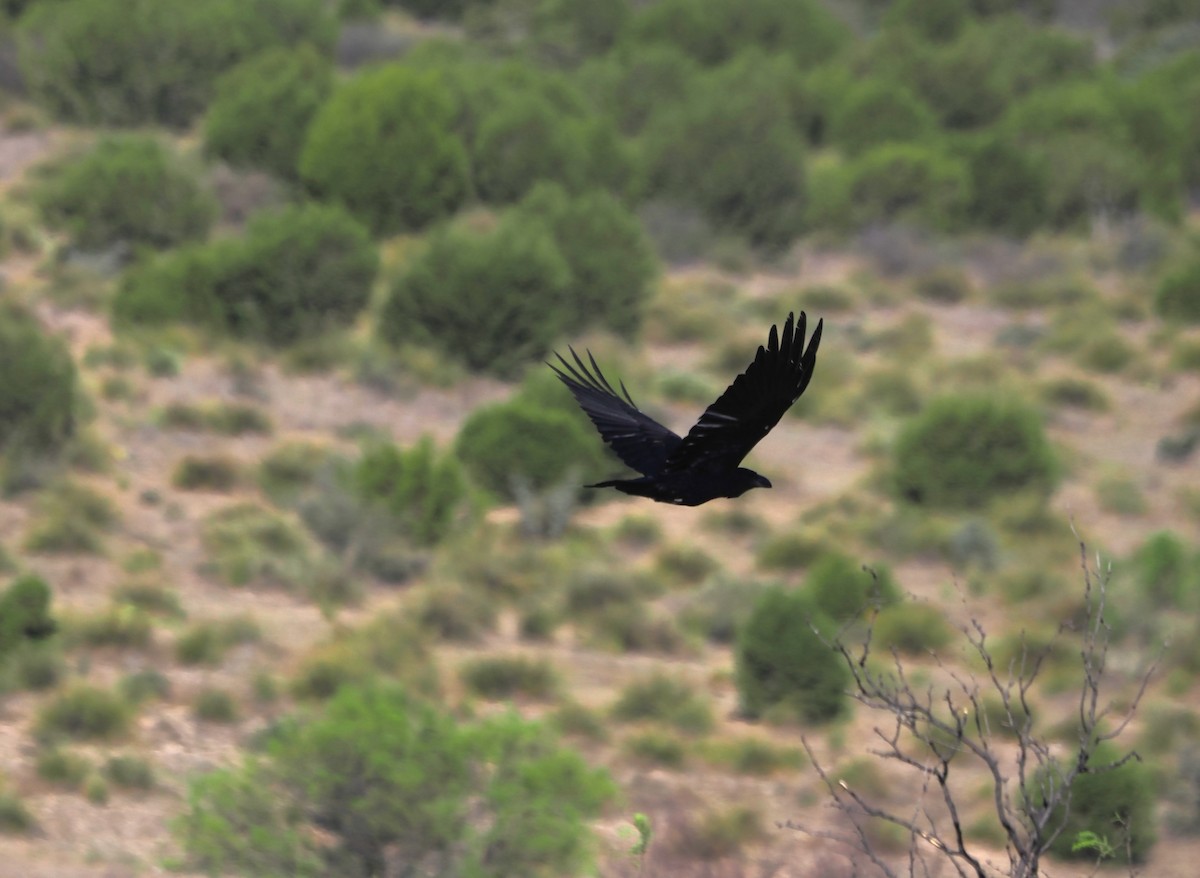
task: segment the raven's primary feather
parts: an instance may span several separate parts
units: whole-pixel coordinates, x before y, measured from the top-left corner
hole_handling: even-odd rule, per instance
[[[591,371],[572,347],[573,365],[558,355],[562,368],[551,366],[610,446],[625,463],[642,474],[642,478],[607,480],[591,487],[613,487],[630,494],[683,505],[697,505],[719,497],[735,497],[754,487],[770,487],[765,477],[738,465],[806,389],[812,376],[824,322],[820,320],[805,347],[806,315],[802,311],[798,321],[789,313],[781,332],[772,325],[766,347],[760,346],[752,363],[706,411],[683,439],[639,410],[621,382],[619,396],[588,352]]]

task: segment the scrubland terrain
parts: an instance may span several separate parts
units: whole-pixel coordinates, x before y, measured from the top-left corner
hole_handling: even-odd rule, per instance
[[[849,828],[816,768],[893,814],[945,816],[912,769],[874,754],[893,719],[862,704],[832,642],[873,644],[869,668],[903,668],[917,693],[980,680],[989,741],[1014,781],[1019,742],[1037,740],[1064,766],[1078,755],[1081,685],[1099,679],[1104,731],[1121,731],[1096,762],[1138,754],[1117,770],[1082,775],[1075,813],[1040,874],[1190,876],[1200,849],[1200,539],[1200,259],[1192,194],[1200,184],[1200,60],[1194,14],[1154,1],[1103,11],[1069,3],[566,2],[311,2],[152,4],[117,22],[100,0],[7,3],[0,113],[0,484],[0,876],[251,875],[836,876],[873,873],[871,860],[816,834]],[[813,385],[748,459],[775,487],[685,510],[577,487],[622,471],[543,363],[553,349],[588,348],[646,411],[682,432],[750,360],[772,324],[799,309],[826,324]],[[948,762],[965,845],[994,875],[1010,875],[991,777],[959,739]],[[980,629],[1002,679],[1039,660],[1026,717],[1005,715],[967,638]],[[907,875],[909,854],[938,862],[931,844],[879,819],[861,818],[862,840],[878,860]],[[1079,661],[1088,606],[1080,544],[1093,586],[1104,584],[1106,664],[1089,675]],[[919,723],[901,745],[921,765],[939,760]],[[1101,843],[1072,854],[1071,843],[1090,831]]]

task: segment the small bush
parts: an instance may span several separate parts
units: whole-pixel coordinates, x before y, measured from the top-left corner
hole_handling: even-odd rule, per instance
[[[831,141],[853,156],[874,147],[888,142],[919,142],[930,138],[937,131],[937,120],[927,105],[907,87],[894,81],[867,79],[859,82],[846,94],[831,117],[829,136]]]
[[[700,751],[706,762],[745,775],[765,777],[787,770],[794,771],[804,766],[803,752],[797,748],[780,748],[757,738],[739,738],[714,740],[701,744]]]
[[[293,505],[305,491],[314,484],[330,456],[329,450],[320,445],[304,442],[287,442],[276,447],[261,460],[258,471],[258,483],[264,494],[278,505],[288,506]]]
[[[758,549],[755,562],[759,568],[766,570],[796,570],[805,568],[822,555],[824,548],[821,541],[800,533],[789,532],[773,535],[764,541]]]
[[[531,222],[542,224],[553,238],[569,269],[570,279],[564,298],[563,332],[575,333],[598,324],[626,336],[635,332],[640,326],[645,305],[651,295],[658,266],[648,239],[636,217],[607,191],[594,190],[572,197],[564,189],[548,184],[538,184],[518,205],[517,212]]]
[[[939,608],[930,604],[903,602],[882,609],[874,621],[873,642],[876,647],[885,651],[895,650],[908,655],[921,655],[945,647],[952,640],[952,632]]]
[[[38,513],[31,521],[25,543],[27,550],[35,552],[100,554],[103,550],[104,535],[115,526],[117,513],[115,508],[105,496],[81,484],[64,481],[39,498]]]
[[[37,724],[37,735],[43,739],[54,739],[64,737],[76,740],[107,740],[123,736],[130,726],[131,710],[129,704],[117,694],[81,683],[73,686],[46,704],[39,713]]]
[[[18,26],[21,72],[31,91],[44,106],[65,120],[94,125],[132,126],[155,123],[184,128],[209,101],[216,77],[240,59],[269,46],[308,42],[327,50],[337,36],[335,20],[321,0],[270,0],[249,4],[220,0],[204,0],[183,4],[167,4],[152,0],[136,0],[116,6],[104,0],[67,0],[59,5],[32,4]]]
[[[700,590],[689,595],[680,615],[682,624],[689,630],[697,632],[710,641],[721,644],[732,644],[739,629],[749,616],[756,599],[766,588],[762,583],[735,579],[724,576],[717,576],[706,583]]]
[[[108,647],[138,649],[146,649],[153,643],[153,622],[146,613],[130,605],[118,605],[99,613],[77,618],[69,622],[66,634],[69,642],[77,642],[90,647]]]
[[[1158,314],[1165,319],[1193,324],[1200,323],[1200,256],[1194,256],[1187,262],[1167,275],[1160,281],[1155,296],[1155,308]]]
[[[307,582],[313,567],[312,550],[302,531],[289,520],[252,503],[241,503],[215,512],[203,523],[201,536],[214,572],[231,585],[242,586],[257,582],[280,585],[289,589],[297,589]]]
[[[438,452],[429,438],[425,437],[407,452],[394,445],[382,444],[367,449],[355,466],[353,477],[357,493],[367,501],[380,503],[406,536],[419,545],[431,545],[449,535],[460,517],[466,493],[465,477],[457,458],[447,453]]]
[[[76,246],[86,250],[98,250],[121,244],[165,249],[205,237],[216,218],[217,202],[201,181],[198,173],[156,137],[130,134],[104,137],[87,153],[77,158],[62,160],[44,171],[33,195],[49,225],[67,230]]]
[[[226,455],[211,455],[207,456],[187,455],[179,461],[171,477],[172,485],[180,490],[198,490],[220,492],[229,492],[235,489],[241,481],[241,470],[236,460]]]
[[[400,681],[413,693],[423,696],[436,696],[439,690],[439,681],[428,637],[421,631],[407,609],[403,615],[381,614],[368,624],[352,629],[344,629],[318,647],[306,657],[290,686],[293,696],[308,699],[328,699],[344,686],[369,684],[382,676]]]
[[[113,592],[113,602],[119,606],[125,605],[136,609],[144,613],[175,619],[185,618],[186,614],[181,603],[178,591],[158,582],[133,581],[118,586]]]
[[[193,709],[196,717],[206,722],[225,723],[232,723],[237,719],[238,713],[236,704],[232,696],[226,690],[211,688],[205,688],[198,693],[193,702]]]
[[[154,788],[156,784],[155,772],[152,765],[142,757],[130,755],[117,755],[109,758],[105,763],[102,770],[104,778],[113,784],[124,789],[137,790],[148,790]]]
[[[239,241],[220,240],[206,246],[181,249],[139,266],[125,276],[114,300],[114,317],[119,324],[157,324],[184,321],[277,345],[290,344],[351,323],[366,303],[378,268],[378,255],[364,228],[337,207],[309,204],[255,214]]]
[[[1108,411],[1111,407],[1110,397],[1099,385],[1084,378],[1070,377],[1062,377],[1046,381],[1041,388],[1042,397],[1051,405],[1097,412]]]
[[[812,628],[830,631],[831,624],[805,594],[774,587],[759,596],[738,639],[736,650],[736,674],[742,713],[755,719],[769,709],[780,707],[798,712],[808,722],[823,722],[834,718],[844,711],[848,672],[835,652]]]
[[[638,761],[652,765],[670,769],[682,769],[687,761],[687,749],[678,736],[661,730],[648,729],[627,737],[624,741],[622,749]]]
[[[889,569],[884,566],[866,568],[837,553],[823,555],[811,568],[805,581],[804,589],[820,610],[836,622],[844,622],[858,617],[865,611],[873,607],[884,607],[895,603],[900,599],[899,591]]]
[[[547,700],[556,696],[561,686],[561,679],[551,664],[546,659],[533,659],[521,656],[476,659],[466,664],[459,670],[464,683],[473,693],[492,700],[523,697],[539,700]]]
[[[413,617],[420,628],[443,640],[466,642],[476,641],[495,627],[496,611],[494,604],[482,593],[455,585],[442,585],[428,591],[413,612]]]
[[[29,314],[11,305],[0,308],[0,369],[7,378],[0,385],[0,448],[8,456],[51,452],[61,447],[75,432],[77,375],[70,353],[62,342],[45,334]]]
[[[269,49],[246,60],[221,77],[217,83],[215,98],[209,107],[204,127],[205,151],[233,165],[264,169],[284,179],[296,178],[300,153],[311,121],[333,87],[332,67],[328,59],[310,46]]]
[[[452,94],[437,74],[391,64],[366,71],[340,87],[319,110],[310,127],[299,161],[300,175],[316,193],[341,203],[378,233],[416,229],[453,212],[467,195],[467,151],[452,129],[456,107]]]
[[[659,673],[633,681],[624,688],[612,708],[612,717],[625,722],[652,721],[662,723],[682,732],[690,734],[705,734],[712,730],[714,723],[713,711],[709,702],[695,691],[694,687],[682,680]]]
[[[238,436],[249,434],[268,434],[273,431],[270,417],[259,407],[242,403],[213,402],[206,404],[170,403],[162,409],[158,418],[160,425],[166,428],[185,430],[209,430],[223,435]]]
[[[907,143],[891,143],[872,148],[850,163],[845,170],[849,217],[852,227],[860,228],[879,223],[913,221],[923,226],[936,229],[949,228],[964,214],[970,195],[970,180],[966,167],[957,159],[933,147]]]
[[[990,396],[945,396],[931,402],[921,414],[909,421],[898,436],[893,453],[893,481],[899,496],[911,502],[934,507],[975,508],[988,503],[993,497],[1028,490],[1047,497],[1057,482],[1058,468],[1036,412],[1019,403]]]
[[[169,680],[162,672],[152,669],[148,669],[131,673],[123,676],[118,685],[121,695],[131,703],[136,705],[149,699],[165,700],[171,694],[171,685]]]
[[[644,135],[651,193],[696,205],[712,225],[743,235],[753,244],[777,251],[786,247],[802,229],[807,192],[803,158],[805,143],[793,125],[790,106],[775,83],[775,70],[750,71],[741,67],[731,67],[700,87],[693,98],[654,116]],[[754,139],[746,140],[746,131],[756,131]]]
[[[1200,571],[1197,567],[1197,556],[1180,537],[1170,531],[1160,531],[1149,536],[1133,554],[1129,564],[1139,595],[1147,607],[1185,609],[1190,609],[1196,605],[1197,586],[1200,586]]]
[[[1073,781],[1069,813],[1063,805],[1052,813],[1047,826],[1062,827],[1061,833],[1049,848],[1052,853],[1065,858],[1095,859],[1091,850],[1077,851],[1072,849],[1073,842],[1081,832],[1088,830],[1112,843],[1116,863],[1144,863],[1157,838],[1155,810],[1159,783],[1153,770],[1135,758],[1116,769],[1079,774]],[[1102,745],[1092,756],[1096,767],[1106,765],[1116,758],[1113,748]],[[1043,774],[1041,783],[1056,783],[1057,779]]]
[[[522,487],[543,491],[583,475],[579,469],[589,461],[598,462],[599,455],[595,437],[573,414],[518,399],[509,402],[478,408],[464,422],[455,443],[455,450],[475,483],[505,500],[516,500]]]
[[[0,790],[0,832],[7,834],[28,833],[36,828],[37,822],[19,797],[14,793],[4,790]]]
[[[50,612],[52,593],[45,581],[34,574],[27,574],[14,579],[0,596],[0,659],[14,652],[29,640],[40,640],[53,634],[57,625]]]
[[[810,0],[703,0],[664,0],[640,9],[630,24],[631,38],[638,43],[674,45],[704,65],[715,66],[727,61],[742,50],[751,47],[786,53],[798,64],[812,67],[833,56],[849,37],[847,28],[821,4]]]
[[[411,261],[395,282],[380,316],[379,333],[391,345],[413,342],[431,344],[472,370],[508,377],[531,360],[544,355],[564,324],[564,308],[572,277],[570,267],[549,231],[542,225],[511,215],[488,230],[477,231],[461,223],[434,232],[425,251]]]
[[[38,776],[45,781],[70,789],[80,789],[92,770],[92,764],[87,757],[79,753],[58,747],[51,747],[42,750],[38,755],[36,769]]]

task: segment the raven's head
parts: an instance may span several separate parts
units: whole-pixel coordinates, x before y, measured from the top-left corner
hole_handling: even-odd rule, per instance
[[[732,472],[726,496],[731,498],[740,496],[753,488],[771,488],[772,484],[767,478],[758,473],[746,468],[739,467]]]

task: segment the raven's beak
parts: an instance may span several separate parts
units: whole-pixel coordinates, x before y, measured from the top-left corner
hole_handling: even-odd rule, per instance
[[[772,484],[769,479],[762,475],[758,475],[758,478],[756,483],[756,487],[769,488],[773,488]]]

